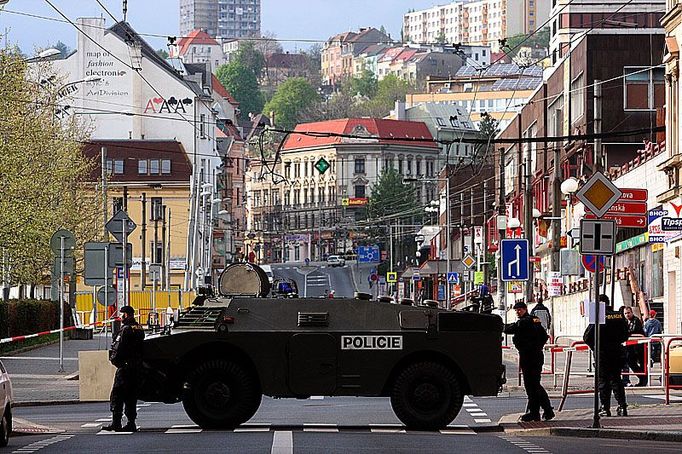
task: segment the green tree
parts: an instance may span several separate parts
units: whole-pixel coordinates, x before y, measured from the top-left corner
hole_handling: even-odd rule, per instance
[[[472,162],[480,164],[484,164],[489,159],[491,154],[490,151],[492,139],[500,132],[499,127],[499,122],[487,113],[483,113],[480,121],[477,135],[479,139],[487,140],[487,143],[476,144],[474,148],[474,154],[472,157]]]
[[[524,34],[520,34],[509,37],[506,40],[506,45],[503,50],[507,51],[508,55],[513,58],[517,54],[520,47],[549,48],[550,36],[550,31],[549,27],[545,27],[538,31],[527,39],[528,35]]]
[[[157,50],[156,49],[156,54],[161,58],[165,60],[166,59],[170,56],[169,55],[167,51],[165,49],[161,48]]]
[[[359,107],[360,114],[364,116],[369,116],[375,118],[382,118],[389,114],[395,105],[395,101],[405,99],[406,94],[411,93],[414,89],[410,83],[397,77],[395,74],[388,74],[385,78],[378,82],[377,93],[371,100]]]
[[[56,41],[58,42],[52,46],[48,46],[48,48],[54,48],[60,51],[62,59],[66,58],[71,52],[71,50],[69,46],[64,43],[60,41]]]
[[[310,108],[317,102],[319,97],[316,91],[305,78],[299,77],[295,77],[287,80],[279,86],[273,97],[265,106],[263,110],[266,115],[273,111],[275,115],[275,125],[288,129],[292,129],[304,118],[306,111]]]
[[[93,240],[102,228],[98,211],[98,196],[87,183],[94,163],[84,156],[82,142],[88,139],[88,131],[78,115],[55,118],[59,88],[63,83],[51,68],[50,63],[36,64],[29,73],[27,66],[16,51],[4,49],[0,51],[0,109],[3,113],[3,120],[0,124],[0,246],[3,250],[11,285],[40,283],[50,270],[53,259],[49,244],[50,237],[60,227],[70,229],[76,237],[76,258],[84,242]],[[54,82],[39,84],[39,80],[50,80]]]
[[[353,96],[358,95],[358,94],[365,97],[370,98],[374,97],[377,93],[378,89],[378,82],[374,73],[367,69],[364,68],[360,76],[351,78],[348,82],[350,85],[350,91]]]
[[[446,36],[443,30],[441,30],[436,38],[436,43],[443,44],[445,44],[447,40]]]
[[[262,77],[263,70],[265,67],[265,58],[262,52],[258,50],[255,41],[245,41],[240,44],[239,50],[236,52],[234,60],[250,70],[258,80]]]
[[[232,95],[240,104],[241,115],[243,119],[248,119],[249,113],[260,113],[263,109],[263,100],[262,95],[259,89],[258,81],[253,71],[237,60],[220,66],[217,70],[216,75],[221,83]]]
[[[418,204],[415,187],[411,184],[404,184],[403,177],[396,169],[389,168],[383,171],[376,182],[371,189],[371,196],[367,207],[369,218],[382,222],[381,219],[387,216],[401,214],[403,218],[409,218],[413,216],[420,216],[422,211]]]

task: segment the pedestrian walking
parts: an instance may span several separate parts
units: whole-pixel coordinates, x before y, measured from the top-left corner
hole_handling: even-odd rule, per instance
[[[630,345],[625,347],[628,367],[635,373],[643,375],[637,375],[639,380],[636,386],[646,386],[648,382],[648,377],[644,373],[645,369],[644,358],[644,344]],[[641,320],[634,314],[632,307],[624,307],[624,314],[627,324],[629,337],[640,335],[645,337],[645,334]],[[629,376],[626,374],[624,381],[629,387],[630,383]]]
[[[516,322],[505,325],[504,333],[513,335],[513,342],[519,353],[519,364],[523,374],[525,390],[528,398],[527,411],[520,419],[525,422],[541,420],[540,409],[541,407],[544,411],[541,419],[548,420],[554,419],[555,415],[546,391],[541,384],[542,367],[544,362],[543,348],[548,338],[547,334],[542,325],[540,319],[529,314],[526,303],[518,301],[514,306],[518,318]]]
[[[122,432],[137,432],[137,427],[135,422],[137,414],[136,410],[137,398],[138,377],[141,369],[144,334],[144,328],[134,319],[134,309],[130,306],[125,306],[120,309],[122,323],[120,328],[114,336],[109,354],[110,362],[117,368],[110,397],[110,409],[112,413],[112,423],[102,430]],[[122,419],[124,412],[124,406],[127,424],[122,427]]]
[[[543,303],[543,297],[538,295],[537,303],[531,312],[531,315],[536,317],[540,319],[542,325],[546,332],[549,333],[551,325],[551,315],[549,310]]]
[[[649,312],[644,323],[643,329],[646,336],[650,337],[654,335],[658,335],[663,333],[662,325],[660,321],[656,318],[657,312],[653,309],[649,311]],[[661,342],[651,342],[651,353],[650,364],[652,365],[656,362],[660,362],[661,354]]]
[[[618,416],[627,416],[627,406],[624,387],[621,378],[621,368],[624,360],[625,352],[622,343],[628,339],[628,330],[625,318],[620,312],[613,311],[609,298],[603,294],[599,296],[599,301],[605,303],[606,307],[605,318],[605,324],[600,327],[599,372],[598,380],[599,396],[601,404],[600,416],[611,416],[610,403],[612,390],[618,404],[617,412]],[[589,324],[582,339],[594,351],[595,349],[595,324]]]

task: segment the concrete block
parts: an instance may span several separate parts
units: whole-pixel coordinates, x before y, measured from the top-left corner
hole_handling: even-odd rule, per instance
[[[109,361],[107,350],[99,350],[95,351],[79,351],[79,395],[81,401],[108,401],[110,394],[116,369]]]

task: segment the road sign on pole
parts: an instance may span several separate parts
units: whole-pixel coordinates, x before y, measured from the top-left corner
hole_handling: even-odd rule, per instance
[[[126,212],[120,209],[117,213],[112,216],[105,226],[108,232],[120,243],[124,243],[128,236],[136,229],[137,225],[131,220]]]
[[[505,239],[501,241],[501,277],[503,281],[527,281],[529,278],[529,243],[527,239]]]
[[[458,283],[459,279],[459,276],[457,272],[448,272],[447,275],[447,279],[448,283],[453,284],[454,284]]]
[[[386,281],[389,283],[396,283],[397,281],[397,272],[388,272],[386,277]]]
[[[603,272],[605,265],[605,260],[604,256],[590,255],[582,255],[582,264],[586,270],[593,273],[598,271],[599,272]]]
[[[58,229],[52,236],[50,240],[50,246],[52,251],[55,256],[59,256],[61,254],[61,250],[62,246],[61,241],[62,237],[64,240],[63,248],[65,256],[73,256],[73,250],[75,247],[75,238],[73,234],[69,230],[63,229]]]
[[[612,255],[615,253],[616,236],[616,223],[612,220],[591,220],[583,219],[581,222],[581,233],[580,250],[581,254]]]
[[[588,209],[598,217],[602,217],[621,196],[623,194],[621,190],[614,185],[602,172],[596,172],[591,177],[575,195],[585,206]]]

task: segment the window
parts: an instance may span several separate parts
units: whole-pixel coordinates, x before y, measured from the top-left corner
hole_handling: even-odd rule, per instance
[[[624,108],[627,110],[654,110],[658,107],[662,107],[665,101],[665,91],[664,68],[653,68],[642,72],[643,68],[633,67],[627,67],[623,69],[625,73],[624,96]]]
[[[356,158],[354,162],[355,164],[354,169],[355,167],[354,173],[359,174],[364,174],[365,172],[365,159],[363,158]]]
[[[418,160],[416,162],[416,175],[421,175],[421,162],[422,161]]]
[[[584,74],[581,74],[573,80],[571,84],[570,102],[571,116],[571,124],[572,124],[583,116],[585,111],[585,101],[584,78]]]
[[[206,138],[206,116],[205,114],[201,114],[200,117],[200,137],[202,138]]]
[[[442,117],[437,117],[436,120],[438,126],[444,127],[446,126],[445,122]]]
[[[113,160],[109,159],[106,163],[106,167],[107,173],[108,175],[117,174],[123,174],[124,172],[124,161],[122,160]]]
[[[151,199],[150,220],[154,221],[163,219],[163,212],[162,197],[152,197]]]
[[[157,159],[151,159],[153,160],[149,160],[149,174],[154,175],[158,175],[160,172],[160,161]]]
[[[365,196],[365,185],[356,185],[354,186],[355,192],[355,197],[358,198],[364,198]]]
[[[157,242],[151,241],[150,244],[150,250],[152,254],[152,263],[158,264],[162,263],[163,245],[162,241]],[[150,274],[150,278],[156,278],[158,282],[161,276],[154,276]]]
[[[651,297],[660,297],[664,295],[663,288],[664,288],[663,271],[663,250],[659,250],[653,253],[652,275],[651,292]]]
[[[164,160],[166,159],[162,160],[161,161],[161,173],[164,174],[170,174],[171,172],[171,161],[169,160]]]
[[[147,175],[148,173],[148,161],[146,160],[142,160],[138,161],[138,174],[143,175]]]
[[[294,165],[294,178],[300,178],[300,162],[296,162]]]
[[[112,206],[113,208],[113,213],[116,213],[124,208],[123,197],[114,197]]]

